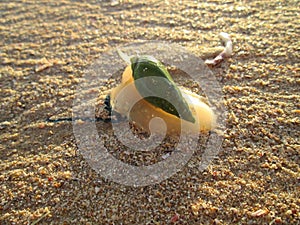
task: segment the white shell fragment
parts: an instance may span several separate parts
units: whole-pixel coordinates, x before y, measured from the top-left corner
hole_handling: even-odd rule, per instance
[[[224,50],[217,56],[213,59],[208,59],[204,62],[208,65],[214,66],[218,64],[224,60],[224,58],[230,57],[232,54],[232,42],[230,37],[228,33],[222,32],[219,35],[219,36],[221,40],[224,44]]]

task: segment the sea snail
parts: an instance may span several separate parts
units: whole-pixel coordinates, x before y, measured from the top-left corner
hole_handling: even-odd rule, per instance
[[[156,117],[162,119],[166,126],[166,134],[180,134],[184,128],[183,132],[197,134],[201,131],[206,132],[214,128],[215,122],[215,115],[213,111],[207,104],[202,101],[200,96],[176,85],[171,76],[164,65],[152,56],[136,56],[130,58],[131,65],[127,66],[123,72],[121,84],[111,91],[111,102],[112,110],[122,115],[126,116],[139,128],[148,132],[150,131],[149,125],[151,120]],[[151,122],[151,132],[161,133],[161,121],[156,123]]]

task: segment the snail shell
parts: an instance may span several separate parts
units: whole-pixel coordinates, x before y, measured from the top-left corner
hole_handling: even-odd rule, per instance
[[[166,126],[166,134],[180,134],[181,132],[198,134],[200,132],[206,132],[211,130],[214,128],[216,119],[213,111],[207,104],[202,101],[202,97],[183,88],[179,88],[182,94],[189,106],[193,115],[196,119],[195,123],[190,122],[179,118],[171,114],[166,112],[160,108],[156,107],[143,99],[135,87],[132,75],[132,70],[130,66],[127,66],[122,75],[122,83],[111,91],[111,105],[113,110],[128,117],[136,126],[148,132],[150,131],[149,125],[151,120],[157,117],[162,119]],[[162,129],[162,121],[157,120],[151,123],[151,132],[160,133],[165,132],[165,129]]]

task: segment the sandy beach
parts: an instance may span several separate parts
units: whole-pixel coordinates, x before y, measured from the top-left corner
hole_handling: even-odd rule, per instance
[[[111,1],[4,1],[0,1],[0,84],[1,88],[0,131],[0,224],[129,224],[184,224],[189,225],[212,224],[300,224],[300,19],[299,0],[278,1],[257,0],[251,1],[210,0],[206,1],[161,1],[151,0],[144,3],[129,0]],[[233,44],[233,55],[211,69],[222,90],[227,113],[224,139],[219,154],[204,171],[199,171],[197,163],[206,144],[207,136],[201,135],[197,152],[181,170],[169,178],[158,183],[143,187],[126,186],[105,178],[93,169],[80,152],[73,131],[72,121],[56,119],[63,118],[72,118],[72,109],[76,90],[87,69],[103,54],[120,46],[138,41],[164,41],[180,45],[201,59],[214,58],[222,46],[218,36],[219,32],[227,32],[231,37]],[[107,138],[105,144],[111,154],[125,162],[137,165],[154,163],[149,155],[127,155],[113,135],[111,127],[107,126]],[[172,153],[173,146],[165,143],[154,154],[155,160]],[[106,92],[121,82],[119,76],[107,80],[107,86],[98,89]],[[193,91],[197,89],[184,80],[174,71],[174,80]],[[140,157],[136,162],[132,157]]]

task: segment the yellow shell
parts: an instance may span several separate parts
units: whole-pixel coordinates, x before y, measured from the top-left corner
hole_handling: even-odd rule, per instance
[[[215,116],[211,108],[201,100],[201,96],[195,94],[185,89],[179,88],[182,94],[189,106],[196,120],[195,124],[179,118],[166,112],[159,108],[152,105],[141,97],[134,85],[134,81],[132,75],[132,71],[130,66],[128,66],[123,73],[122,78],[122,83],[111,91],[111,105],[113,110],[123,115],[125,115],[136,125],[146,131],[150,131],[149,124],[151,128],[151,132],[160,133],[164,133],[164,129],[162,129],[162,122],[159,120],[155,120],[150,123],[152,119],[157,117],[162,119],[166,126],[166,133],[169,134],[192,133],[206,132],[214,128],[215,122]]]

